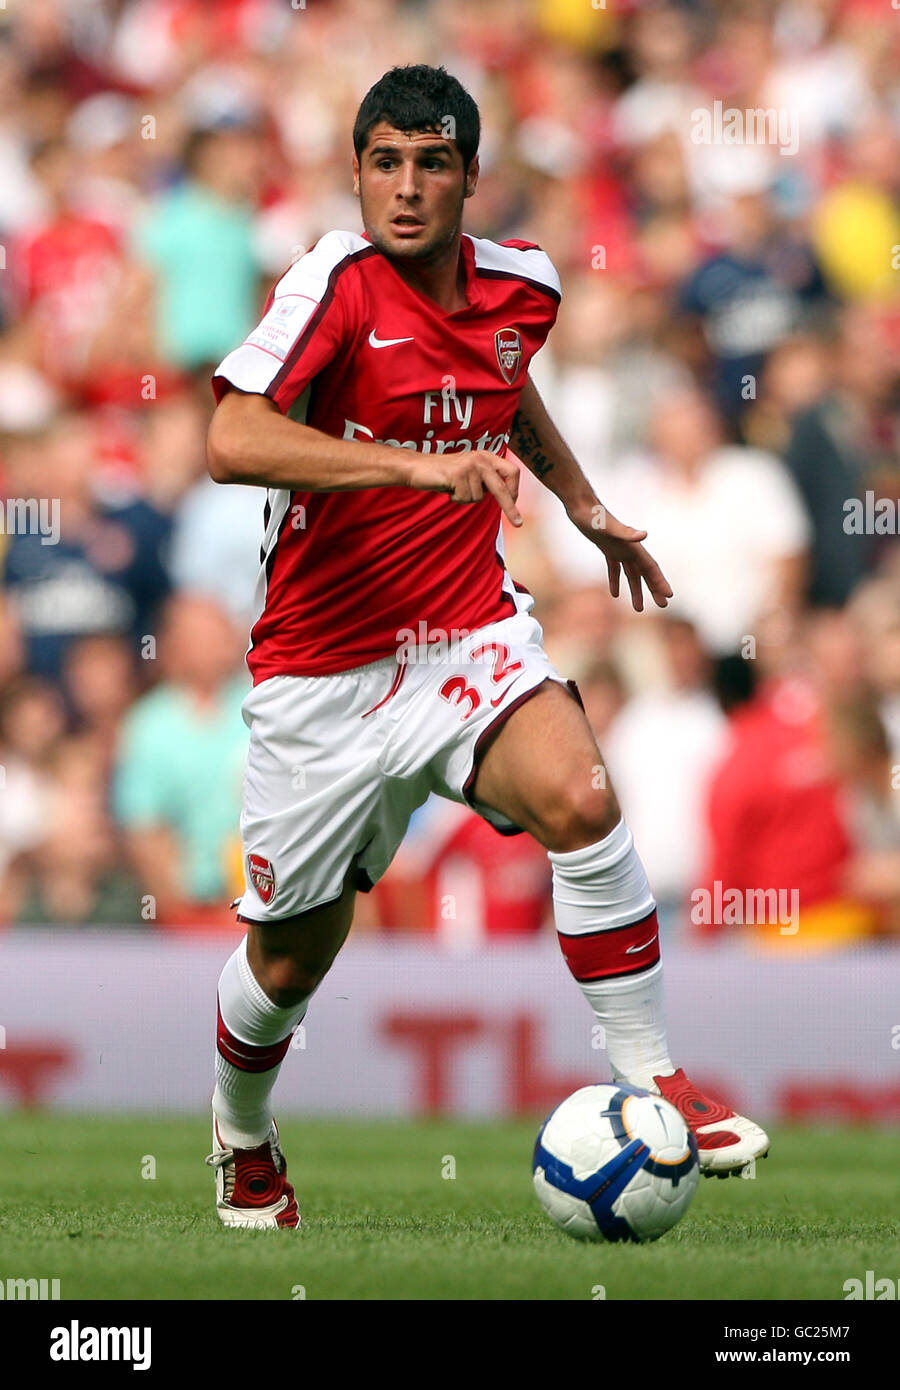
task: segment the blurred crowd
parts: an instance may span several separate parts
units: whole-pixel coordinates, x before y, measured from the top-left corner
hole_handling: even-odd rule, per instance
[[[465,214],[472,235],[539,241],[564,280],[559,322],[532,375],[603,502],[624,521],[642,526],[677,595],[667,612],[636,615],[606,593],[603,560],[529,475],[520,501],[529,524],[508,539],[509,568],[534,594],[552,660],[577,682],[670,933],[687,939],[750,933],[792,949],[884,939],[900,932],[900,12],[886,0],[776,0],[750,4],[531,0],[6,0],[0,25],[0,921],[234,929],[228,902],[243,889],[238,820],[247,732],[240,713],[262,522],[259,490],[211,483],[204,464],[212,368],[253,327],[270,284],[327,229],[360,227],[350,182],[350,133],[360,97],[386,69],[401,62],[441,62],[471,90],[483,113],[482,181]],[[430,801],[417,815],[393,868],[358,911],[360,929],[431,932],[451,945],[545,930],[551,917],[547,858],[527,837],[502,838],[460,806]],[[727,890],[799,889],[800,932],[708,922],[694,901],[717,882]]]

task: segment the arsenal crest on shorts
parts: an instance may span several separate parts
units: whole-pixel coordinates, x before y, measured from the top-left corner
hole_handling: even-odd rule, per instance
[[[517,330],[510,328],[505,328],[495,332],[495,346],[498,363],[503,376],[508,385],[512,385],[518,373],[521,364],[522,354],[521,338]]]
[[[249,876],[260,898],[264,904],[268,905],[271,901],[275,891],[275,879],[273,867],[268,860],[256,854],[250,853],[248,857]]]

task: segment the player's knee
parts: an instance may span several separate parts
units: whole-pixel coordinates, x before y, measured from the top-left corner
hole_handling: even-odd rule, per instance
[[[262,986],[268,998],[278,1007],[284,1008],[295,1007],[311,996],[327,971],[327,965],[322,968],[312,967],[305,961],[299,961],[288,955],[267,962],[264,980]]]
[[[595,785],[598,779],[593,776],[582,779],[574,779],[564,787],[556,797],[551,798],[544,820],[545,844],[552,852],[563,853],[587,847],[605,838],[615,827],[622,815],[612,790],[602,785]]]

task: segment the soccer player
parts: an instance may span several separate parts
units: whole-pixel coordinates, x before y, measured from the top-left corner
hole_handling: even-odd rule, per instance
[[[669,1057],[664,1026],[659,938],[654,899],[613,793],[596,774],[599,751],[575,690],[547,661],[531,597],[511,580],[503,559],[501,517],[518,527],[516,456],[559,498],[576,528],[602,550],[614,598],[624,571],[635,610],[643,608],[643,586],[662,608],[673,592],[636,531],[604,510],[551,421],[527,372],[556,319],[559,277],[541,248],[519,240],[498,244],[462,233],[463,203],[477,191],[480,122],[475,102],[446,70],[422,65],[392,69],[366,94],[355,121],[353,171],[365,234],[332,230],[293,265],[274,288],[259,326],[220,365],[213,379],[217,404],[208,439],[210,475],[219,483],[255,484],[267,490],[257,607],[247,658],[254,684],[242,707],[250,735],[241,826],[248,886],[236,905],[249,931],[220,977],[213,1143],[218,1215],[229,1226],[299,1226],[300,1218],[269,1100],[289,1040],[349,931],[356,890],[369,888],[389,866],[413,811],[432,792],[470,805],[501,833],[530,832],[547,851],[552,865],[555,920],[564,957],[605,1031],[612,1076],[668,1098],[695,1133],[704,1172],[726,1175],[766,1152],[769,1139],[759,1127],[699,1092]]]

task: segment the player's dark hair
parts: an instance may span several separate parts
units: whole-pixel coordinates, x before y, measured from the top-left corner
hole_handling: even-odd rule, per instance
[[[729,714],[751,700],[756,692],[757,684],[754,670],[750,661],[737,654],[728,654],[716,658],[713,662],[712,683],[714,692],[724,713]]]
[[[420,64],[391,68],[368,92],[361,103],[353,129],[353,142],[357,157],[361,156],[374,126],[383,120],[402,132],[434,131],[456,140],[466,171],[478,149],[480,134],[480,118],[476,103],[458,80],[447,72],[445,68]]]

